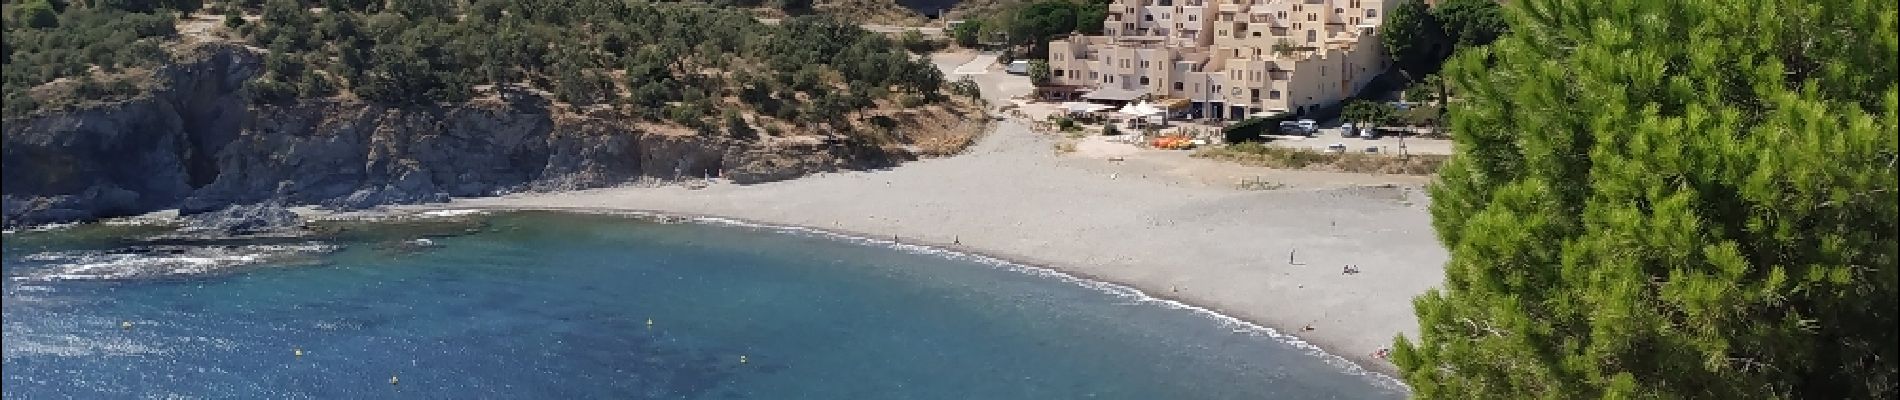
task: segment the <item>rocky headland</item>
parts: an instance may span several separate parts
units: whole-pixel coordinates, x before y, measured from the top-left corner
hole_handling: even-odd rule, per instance
[[[186,215],[263,202],[359,209],[388,204],[411,204],[524,191],[556,191],[720,176],[739,184],[789,179],[817,172],[885,167],[916,158],[899,136],[896,143],[873,144],[842,132],[812,132],[744,140],[622,118],[611,112],[583,112],[553,104],[545,94],[529,89],[501,87],[466,103],[399,107],[330,99],[257,106],[247,97],[244,82],[259,75],[264,66],[258,51],[238,45],[213,43],[185,50],[176,62],[154,70],[152,90],[128,100],[90,104],[69,110],[36,113],[6,120],[0,170],[4,173],[2,224],[8,227],[89,220],[176,208]]]

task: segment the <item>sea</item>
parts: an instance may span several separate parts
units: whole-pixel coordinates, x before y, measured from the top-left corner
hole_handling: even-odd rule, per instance
[[[819,231],[715,219],[525,211],[501,212],[450,210],[379,218],[317,222],[309,236],[232,239],[177,238],[161,224],[106,223],[9,232],[4,236],[3,371],[0,394],[8,399],[231,398],[254,399],[1211,399],[1404,399],[1405,387],[1273,330],[1124,287],[974,254]]]

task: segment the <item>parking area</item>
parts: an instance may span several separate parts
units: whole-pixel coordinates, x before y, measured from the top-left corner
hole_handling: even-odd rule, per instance
[[[1357,137],[1347,137],[1342,134],[1343,130],[1335,126],[1320,128],[1314,137],[1295,136],[1274,136],[1275,140],[1269,144],[1276,146],[1324,151],[1336,144],[1343,145],[1346,152],[1364,152],[1390,154],[1419,154],[1447,155],[1452,154],[1453,142],[1447,139],[1430,139],[1415,137],[1400,138],[1393,136],[1386,136],[1375,139],[1368,139]]]

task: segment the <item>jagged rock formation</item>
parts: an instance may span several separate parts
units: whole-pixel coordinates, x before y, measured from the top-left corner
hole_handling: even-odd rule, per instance
[[[912,158],[907,152],[841,140],[777,140],[739,141],[643,127],[627,121],[551,110],[546,100],[533,94],[513,93],[465,104],[400,108],[336,101],[308,101],[286,106],[251,106],[242,84],[260,72],[259,56],[241,47],[215,44],[188,51],[181,62],[158,70],[159,90],[131,100],[6,120],[4,149],[0,151],[5,226],[87,220],[178,207],[185,215],[267,200],[355,209],[384,204],[430,202],[524,190],[566,190],[617,185],[643,178],[676,179],[722,174],[738,184],[786,179],[821,171],[881,167]]]

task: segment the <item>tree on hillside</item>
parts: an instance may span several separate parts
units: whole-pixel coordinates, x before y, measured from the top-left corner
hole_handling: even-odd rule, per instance
[[[1379,126],[1387,124],[1397,116],[1397,110],[1392,106],[1382,102],[1359,99],[1347,103],[1343,108],[1340,116],[1342,120],[1358,123],[1368,123],[1372,126]]]
[[[1448,41],[1461,48],[1480,46],[1489,44],[1508,30],[1503,13],[1503,6],[1494,0],[1447,0],[1432,8],[1433,17],[1442,25],[1442,30]]]
[[[961,22],[952,29],[952,36],[958,46],[969,48],[973,48],[980,44],[980,37],[983,27],[982,21],[976,20],[966,20]]]
[[[1431,208],[1437,234],[1451,254],[1444,285],[1414,300],[1421,330],[1415,341],[1400,337],[1391,357],[1420,399],[1534,399],[1635,398],[1687,399],[1893,399],[1900,384],[1900,277],[1900,176],[1895,173],[1900,150],[1900,67],[1895,3],[1889,0],[1754,0],[1750,1],[1514,0],[1506,7],[1512,30],[1490,46],[1463,52],[1445,68],[1456,89],[1450,125],[1459,150],[1441,169]]]
[[[1380,27],[1380,40],[1393,64],[1402,71],[1412,76],[1422,76],[1436,71],[1442,59],[1442,49],[1445,37],[1440,24],[1433,15],[1429,8],[1419,0],[1402,0],[1395,8]]]
[[[1109,2],[1101,0],[1088,0],[1076,5],[1074,31],[1084,35],[1102,35]]]
[[[47,0],[27,0],[18,5],[8,22],[19,22],[30,28],[52,28],[58,26],[57,13],[54,6]]]
[[[813,0],[776,0],[777,7],[783,11],[792,14],[801,14],[810,12],[813,8],[814,4]]]
[[[1030,61],[1027,74],[1033,84],[1039,86],[1048,84],[1052,77],[1051,69],[1046,60],[1039,59]]]

